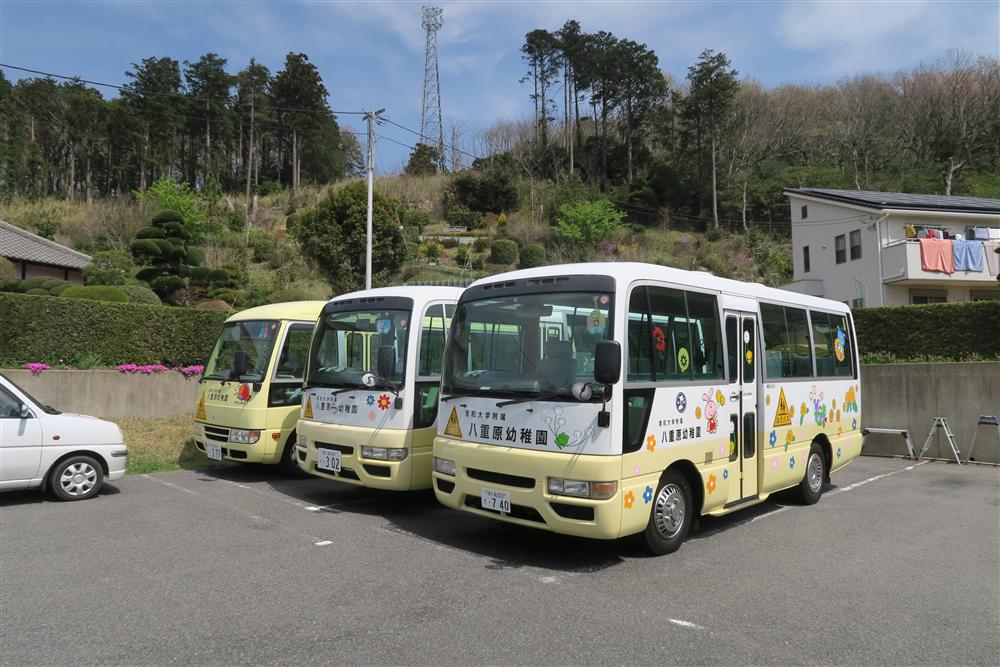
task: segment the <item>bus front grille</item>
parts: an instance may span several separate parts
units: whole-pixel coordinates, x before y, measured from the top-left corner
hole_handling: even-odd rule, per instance
[[[215,442],[228,442],[229,440],[230,429],[226,427],[213,426],[205,424],[203,427],[206,440],[211,440]]]
[[[314,444],[316,448],[321,448],[339,451],[343,455],[352,455],[355,447],[316,441]]]
[[[530,489],[535,487],[535,480],[531,478],[471,468],[466,468],[466,474],[470,477],[482,481],[494,483],[519,488]]]

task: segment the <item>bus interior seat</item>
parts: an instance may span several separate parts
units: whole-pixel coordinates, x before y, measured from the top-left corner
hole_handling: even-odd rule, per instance
[[[553,385],[560,388],[572,385],[576,379],[576,363],[572,355],[571,343],[567,341],[550,340],[545,343],[545,357],[538,362],[538,372]]]

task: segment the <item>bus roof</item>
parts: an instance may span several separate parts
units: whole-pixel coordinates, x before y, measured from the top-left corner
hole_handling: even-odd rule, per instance
[[[329,303],[334,303],[344,300],[366,297],[404,297],[414,299],[414,307],[418,307],[423,303],[434,301],[457,301],[463,292],[463,288],[439,286],[400,286],[394,287],[375,288],[342,294],[330,300]]]
[[[316,321],[326,301],[301,301],[278,303],[254,307],[238,312],[230,317],[225,321],[264,320],[283,320]]]
[[[604,275],[613,278],[617,285],[627,285],[635,280],[657,280],[676,284],[713,290],[729,295],[776,301],[838,312],[849,312],[850,308],[843,303],[795,292],[769,287],[759,283],[747,282],[718,277],[705,271],[691,271],[645,263],[631,262],[595,262],[546,266],[509,272],[491,276],[475,281],[469,288],[499,282],[566,275]]]

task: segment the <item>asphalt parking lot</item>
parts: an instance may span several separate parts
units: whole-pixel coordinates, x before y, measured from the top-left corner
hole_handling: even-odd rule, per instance
[[[209,473],[184,471],[126,478],[89,502],[57,503],[32,492],[0,494],[0,664],[61,664],[268,663],[407,664],[550,663],[569,664],[734,664],[997,664],[1000,654],[1000,469],[863,457],[838,474],[818,505],[804,508],[775,500],[723,519],[707,519],[676,555],[648,558],[628,543],[589,542],[511,526],[446,510],[429,493],[396,495],[316,479],[286,480],[264,467],[231,468]]]

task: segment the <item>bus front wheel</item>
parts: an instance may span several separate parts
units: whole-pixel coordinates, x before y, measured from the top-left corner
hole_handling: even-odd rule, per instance
[[[287,438],[280,462],[280,466],[282,473],[289,477],[298,478],[303,478],[307,476],[305,472],[299,467],[297,460],[296,445],[297,437],[294,431]]]
[[[691,526],[694,510],[690,486],[685,476],[678,471],[667,471],[661,479],[658,486],[647,526],[642,534],[647,548],[655,555],[669,554],[677,550],[685,540]]]
[[[804,476],[797,488],[795,494],[800,502],[807,505],[815,504],[820,499],[823,489],[823,484],[827,476],[826,461],[822,448],[817,442],[813,442],[806,463]]]

